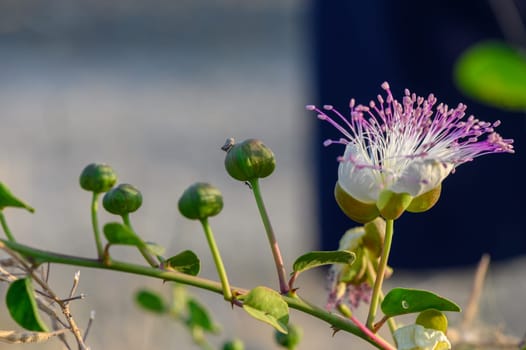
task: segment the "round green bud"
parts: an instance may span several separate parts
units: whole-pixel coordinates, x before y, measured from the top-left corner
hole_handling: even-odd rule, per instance
[[[230,176],[241,181],[247,181],[259,178],[263,178],[269,176],[275,170],[275,157],[271,149],[264,145],[260,140],[252,139],[248,139],[238,144],[229,144],[229,146],[224,148],[227,152],[225,160],[225,167]]]
[[[427,309],[419,314],[416,319],[415,323],[424,327],[424,328],[437,330],[441,331],[445,334],[447,331],[448,326],[448,322],[447,318],[441,311],[434,309]]]
[[[114,171],[109,165],[103,164],[98,164],[92,163],[85,167],[82,172],[79,179],[80,186],[85,190],[90,191],[96,193],[101,193],[109,191],[115,184],[117,180],[117,176]]]
[[[274,334],[276,343],[285,348],[290,349],[295,349],[300,342],[303,335],[303,331],[300,327],[293,325],[288,325],[288,333],[284,334],[276,330]]]
[[[439,185],[433,189],[414,198],[409,205],[406,210],[409,212],[416,213],[424,212],[432,208],[438,201],[440,197],[441,191],[441,185]]]
[[[202,220],[220,213],[223,207],[223,201],[221,192],[218,189],[207,183],[195,183],[186,189],[179,200],[178,207],[182,215],[189,219],[198,220]]]
[[[380,215],[378,209],[374,203],[365,203],[358,200],[353,197],[348,193],[337,183],[336,184],[334,191],[335,198],[341,210],[350,218],[355,221],[359,223],[366,223],[371,221]]]
[[[134,212],[141,206],[142,202],[142,196],[138,189],[133,186],[129,184],[121,184],[116,187],[112,189],[104,195],[103,200],[103,207],[110,213],[122,216]]]
[[[241,340],[237,339],[233,339],[223,344],[222,350],[244,350],[244,344]]]

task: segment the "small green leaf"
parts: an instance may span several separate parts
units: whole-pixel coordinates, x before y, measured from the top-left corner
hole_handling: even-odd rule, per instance
[[[198,274],[200,270],[200,261],[196,254],[190,250],[186,250],[168,259],[164,262],[164,266],[166,269],[170,269],[194,276]]]
[[[161,256],[165,253],[166,249],[162,246],[156,243],[152,242],[146,242],[144,243],[143,243],[147,250],[152,254],[156,256]]]
[[[441,311],[451,311],[460,312],[461,310],[457,304],[445,298],[428,291],[423,290],[399,288],[394,288],[386,295],[381,305],[381,308],[384,314],[388,317],[419,312],[429,309],[435,309]]]
[[[355,258],[355,254],[349,251],[342,250],[340,251],[315,251],[307,253],[297,258],[293,265],[293,270],[296,272],[300,272],[320,266],[330,264],[334,264],[338,263],[345,264],[352,264]]]
[[[190,328],[198,327],[205,331],[213,333],[217,333],[219,331],[219,327],[214,323],[209,313],[204,306],[203,306],[194,299],[189,299],[187,303],[189,314],[189,318],[187,323]]]
[[[148,311],[159,314],[164,314],[168,309],[161,295],[153,291],[143,289],[138,291],[135,295],[135,300],[139,306]]]
[[[463,53],[456,63],[455,72],[456,83],[463,92],[469,96],[487,104],[501,108],[522,111],[526,110],[526,59],[523,53],[502,42],[494,41],[484,41],[469,48]]]
[[[26,277],[15,281],[10,284],[6,294],[6,304],[10,314],[14,321],[27,330],[39,332],[48,332],[48,328],[39,316],[37,303],[35,299],[34,290],[30,278]]]
[[[120,223],[116,222],[111,222],[106,224],[105,224],[103,228],[104,234],[109,243],[113,244],[126,245],[140,246],[144,246],[144,242],[128,227]]]
[[[27,210],[32,213],[34,212],[34,209],[23,201],[14,196],[7,186],[4,183],[0,182],[0,210],[6,207],[16,207],[23,208]]]
[[[260,286],[253,289],[244,297],[243,307],[246,312],[253,317],[270,325],[280,332],[284,333],[288,332],[289,309],[287,303],[284,301],[279,293],[269,288]]]

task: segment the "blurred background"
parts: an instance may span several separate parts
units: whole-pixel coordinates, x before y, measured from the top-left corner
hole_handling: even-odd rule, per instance
[[[209,181],[223,191],[225,207],[221,215],[211,221],[232,283],[248,288],[260,285],[277,286],[269,250],[252,195],[245,185],[229,178],[223,169],[224,153],[219,149],[226,138],[261,138],[277,155],[277,169],[271,177],[262,181],[263,194],[288,268],[303,251],[335,248],[340,235],[354,224],[341,215],[332,198],[339,148],[321,148],[321,142],[332,132],[303,109],[306,104],[319,103],[345,107],[351,96],[365,103],[380,91],[379,84],[388,79],[397,95],[406,87],[424,96],[431,92],[452,105],[465,100],[470,111],[486,120],[503,119],[502,135],[516,138],[518,154],[524,130],[524,118],[493,109],[487,114],[477,102],[461,96],[452,83],[452,65],[457,53],[484,36],[503,38],[489,4],[472,9],[474,1],[466,1],[461,12],[451,0],[436,8],[413,1],[371,1],[361,4],[342,1],[163,1],[2,1],[0,8],[0,179],[38,210],[33,216],[19,210],[5,210],[12,230],[19,241],[50,250],[93,257],[95,253],[89,218],[90,195],[78,187],[78,177],[84,166],[92,162],[109,162],[119,175],[119,181],[133,184],[143,192],[143,207],[131,217],[135,228],[146,239],[164,245],[170,253],[192,248],[202,260],[202,277],[217,278],[199,224],[182,219],[175,206],[182,191],[195,181]],[[524,330],[522,295],[526,285],[524,225],[514,218],[523,210],[522,156],[503,155],[480,160],[485,165],[468,172],[477,162],[464,166],[443,186],[447,190],[437,208],[420,216],[411,216],[397,228],[393,264],[407,269],[397,271],[390,285],[432,289],[463,304],[468,299],[474,262],[494,245],[504,245],[489,278],[482,311],[487,322],[502,325],[519,337]],[[91,309],[96,311],[96,319],[87,342],[94,349],[197,349],[184,328],[174,322],[142,312],[134,304],[132,296],[137,288],[146,287],[168,294],[170,290],[159,281],[82,268],[80,291],[87,294],[86,300],[74,304],[73,312],[80,325],[86,325]],[[237,335],[253,350],[278,348],[272,342],[272,329],[221,302],[221,297],[191,289],[224,327],[221,334],[208,337],[216,346]],[[333,333],[324,323],[293,312],[291,321],[302,325],[306,332],[300,349],[339,349],[355,343],[349,335]],[[303,275],[298,282],[302,294],[320,306],[326,301],[325,278],[321,272]],[[68,293],[75,268],[53,266],[51,280],[56,292]],[[449,240],[440,252],[425,250],[431,237],[438,243],[449,234],[449,239],[465,234],[470,238],[459,247]],[[60,343],[53,341],[45,345],[8,346],[1,343],[0,349],[57,349]],[[140,263],[140,256],[132,249],[114,249],[115,256]],[[2,305],[0,329],[15,329]],[[464,205],[452,207],[445,200],[461,189],[453,201]],[[444,208],[456,213],[472,207],[471,211],[452,217]],[[116,219],[110,215],[101,214],[101,223]],[[443,273],[431,268],[456,265]],[[473,178],[481,178],[481,184],[472,185]]]

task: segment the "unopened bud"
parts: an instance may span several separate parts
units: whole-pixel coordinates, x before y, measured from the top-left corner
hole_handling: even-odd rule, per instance
[[[129,184],[120,184],[120,185],[112,189],[104,195],[103,200],[103,207],[110,213],[122,216],[133,212],[137,210],[142,204],[142,196],[138,189],[133,186]]]
[[[429,309],[420,313],[417,317],[415,323],[420,325],[424,327],[424,328],[437,330],[446,333],[448,326],[448,321],[446,316],[441,311],[434,309]]]
[[[114,171],[109,165],[103,164],[98,164],[92,163],[85,167],[82,172],[79,179],[80,185],[83,189],[91,192],[100,193],[106,192],[110,190],[115,184],[117,180],[117,177]]]
[[[248,181],[269,176],[275,170],[275,157],[271,149],[265,145],[259,140],[253,139],[249,139],[237,144],[230,144],[228,149],[226,149],[227,153],[225,160],[225,167],[230,176],[241,181]]]
[[[301,340],[302,336],[303,336],[303,332],[301,328],[295,325],[289,324],[288,329],[288,333],[284,334],[278,331],[275,331],[275,338],[276,342],[282,347],[289,349],[296,349]]]
[[[218,189],[207,183],[196,183],[186,189],[179,200],[178,204],[179,210],[183,216],[189,219],[198,220],[202,220],[215,215],[219,214],[223,207],[223,201],[221,192]]]

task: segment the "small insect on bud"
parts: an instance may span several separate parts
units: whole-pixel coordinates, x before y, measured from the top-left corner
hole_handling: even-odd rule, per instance
[[[85,167],[82,172],[79,179],[80,185],[84,190],[89,191],[96,193],[103,193],[109,191],[115,184],[117,180],[117,176],[113,169],[109,165],[103,164],[98,164],[92,163]]]
[[[288,349],[296,349],[301,340],[302,336],[303,336],[303,332],[301,328],[295,325],[288,325],[288,333],[286,334],[277,331],[276,330],[274,334],[276,343],[282,347]]]
[[[424,327],[424,328],[437,330],[446,333],[448,326],[448,321],[446,316],[441,311],[434,309],[429,309],[420,313],[417,317],[415,323],[420,325]]]
[[[103,207],[110,213],[122,216],[133,212],[137,210],[142,204],[142,196],[140,192],[133,186],[129,184],[121,184],[116,187],[112,189],[104,195],[103,200]]]
[[[223,146],[223,149],[226,149],[227,153],[225,160],[225,167],[230,176],[241,181],[248,181],[269,176],[275,170],[275,157],[271,149],[264,145],[260,140],[252,139],[248,139],[238,144],[228,144],[228,147]]]
[[[223,207],[223,201],[221,192],[218,189],[207,183],[203,183],[199,182],[192,185],[185,190],[178,202],[178,208],[182,215],[189,219],[196,220],[203,220],[211,216],[214,216],[220,213]]]

